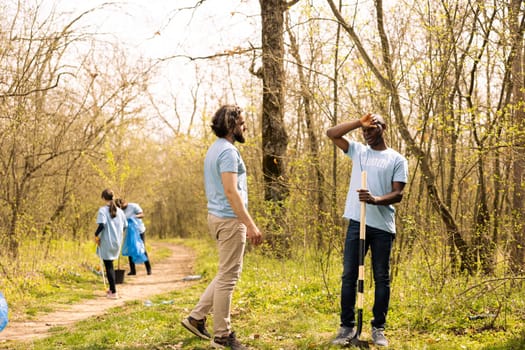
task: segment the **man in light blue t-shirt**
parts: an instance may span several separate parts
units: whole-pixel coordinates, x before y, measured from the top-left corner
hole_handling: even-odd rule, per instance
[[[205,187],[208,204],[208,225],[210,234],[217,242],[219,262],[217,275],[208,286],[189,316],[182,321],[183,326],[197,336],[204,339],[212,339],[206,328],[206,316],[213,311],[213,320],[214,336],[211,342],[213,348],[247,349],[237,339],[231,328],[230,313],[233,290],[241,274],[246,239],[256,246],[262,242],[262,235],[247,210],[248,202],[246,168],[239,152],[233,142],[244,143],[245,120],[239,107],[232,105],[224,105],[216,112],[212,119],[212,130],[218,138],[209,148],[204,163],[204,173]]]
[[[361,118],[337,125],[327,130],[327,135],[352,161],[352,172],[345,206],[344,217],[349,220],[344,252],[344,261],[341,290],[341,322],[339,331],[332,344],[347,345],[357,334],[355,323],[355,308],[359,263],[359,248],[360,210],[361,202],[366,202],[366,226],[365,251],[371,250],[375,292],[372,326],[372,339],[375,345],[387,346],[388,342],[384,334],[390,297],[390,256],[395,233],[395,210],[393,204],[400,202],[402,198],[404,187],[408,179],[408,169],[407,160],[400,154],[387,146],[383,137],[387,125],[380,115],[368,114]],[[357,129],[362,129],[366,145],[346,139],[345,134]],[[367,189],[361,189],[361,171],[367,171]]]

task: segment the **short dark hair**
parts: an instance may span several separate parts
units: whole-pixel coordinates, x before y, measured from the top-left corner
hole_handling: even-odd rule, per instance
[[[214,133],[218,137],[224,137],[228,135],[234,129],[242,111],[241,108],[236,105],[222,105],[216,112],[212,118],[212,122],[211,127]]]
[[[377,114],[372,114],[374,115],[376,119],[382,127],[384,129],[386,129],[387,125],[384,119],[381,115]]]

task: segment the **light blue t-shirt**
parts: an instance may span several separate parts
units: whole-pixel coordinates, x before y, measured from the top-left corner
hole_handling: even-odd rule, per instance
[[[137,221],[139,233],[144,233],[146,230],[145,226],[141,218],[138,218],[134,216],[143,212],[143,211],[139,204],[135,203],[128,203],[126,209],[125,207],[124,212],[126,216],[126,218],[133,218]]]
[[[116,216],[112,219],[109,210],[109,206],[104,206],[99,208],[97,215],[96,223],[105,225],[103,231],[99,234],[100,244],[97,248],[97,255],[104,260],[116,260],[119,256],[121,247],[123,240],[123,231],[128,225],[126,217],[123,211],[119,208],[117,208]]]
[[[247,208],[248,202],[246,167],[237,148],[225,138],[218,138],[208,149],[204,163],[204,173],[205,189],[208,202],[208,212],[218,217],[228,217],[226,218],[236,217],[226,196],[222,182],[221,174],[225,172],[237,173],[237,190],[239,191],[245,207]]]
[[[363,170],[367,172],[367,188],[373,196],[381,196],[386,194],[392,192],[392,182],[398,182],[407,183],[408,179],[408,166],[406,158],[391,148],[381,151],[373,150],[370,146],[354,141],[349,141],[349,146],[347,154],[352,160],[352,172],[345,206],[344,217],[351,220],[360,221],[360,202],[357,190],[361,188],[361,173]],[[395,223],[395,209],[393,205],[376,205],[366,204],[366,225],[395,234],[396,230]]]

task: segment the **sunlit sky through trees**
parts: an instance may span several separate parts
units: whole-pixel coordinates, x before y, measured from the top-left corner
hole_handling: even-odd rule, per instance
[[[257,0],[244,0],[234,1],[212,0],[203,1],[197,6],[199,0],[178,0],[174,1],[158,0],[125,0],[121,1],[83,0],[41,0],[42,19],[53,9],[58,14],[68,14],[62,20],[67,21],[90,9],[96,9],[82,19],[78,27],[91,33],[96,33],[99,39],[117,43],[127,51],[130,59],[136,59],[140,56],[145,57],[153,62],[163,60],[156,77],[156,85],[152,87],[157,99],[164,101],[163,109],[166,114],[173,113],[173,96],[177,101],[177,107],[182,115],[189,113],[191,93],[196,81],[208,75],[206,60],[198,60],[194,61],[189,58],[207,57],[238,47],[246,48],[260,45],[260,32],[259,5]],[[213,74],[221,75],[215,67]]]
[[[118,44],[125,52],[126,64],[131,65],[143,58],[150,61],[144,65],[155,65],[155,76],[149,81],[148,89],[155,99],[153,109],[147,112],[149,118],[154,119],[161,113],[163,120],[179,124],[181,132],[187,133],[190,116],[194,112],[198,118],[211,112],[221,103],[256,104],[257,79],[248,72],[252,58],[252,53],[217,59],[203,59],[238,49],[260,48],[261,33],[260,5],[258,0],[129,0],[115,1],[93,0],[33,0],[40,7],[38,11],[42,21],[47,21],[51,12],[58,31],[64,25],[86,11],[93,10],[87,14],[75,25],[74,30],[94,36],[96,40]],[[329,18],[326,0],[310,0],[302,3],[302,7],[296,6],[297,11],[305,11],[308,3],[316,8],[311,15]],[[344,3],[345,7],[351,9],[360,8],[358,17],[367,22],[373,4],[371,0],[365,0],[354,3]],[[194,111],[194,101],[197,101],[198,111]],[[392,6],[390,0],[385,8]],[[164,126],[160,122],[158,130]],[[325,8],[317,13],[320,8]]]

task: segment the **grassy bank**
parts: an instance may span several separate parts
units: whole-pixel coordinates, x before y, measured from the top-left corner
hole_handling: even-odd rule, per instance
[[[463,277],[449,280],[439,285],[416,266],[400,266],[401,274],[394,279],[392,289],[392,301],[387,334],[391,343],[390,349],[525,349],[524,331],[525,317],[525,296],[520,280],[499,279],[493,281]],[[247,253],[243,274],[234,295],[232,322],[240,340],[257,349],[330,349],[329,343],[338,327],[339,260],[335,257],[329,263],[323,262],[322,252],[305,252],[290,260],[280,260],[262,256],[258,250]],[[113,309],[104,316],[95,317],[79,323],[72,330],[55,328],[49,338],[32,342],[0,344],[0,348],[23,349],[207,349],[208,342],[197,339],[180,326],[181,319],[187,315],[215,272],[216,253],[211,241],[186,241],[198,254],[195,273],[203,275],[204,279],[186,289],[160,295],[151,299],[152,305],[145,305],[143,301],[131,302]],[[72,290],[67,293],[70,303],[89,296],[90,285],[100,282],[94,273],[81,271]],[[369,321],[371,317],[372,286],[367,282],[365,289],[365,321],[362,338],[369,340]],[[26,306],[13,306],[20,315],[28,315]],[[28,296],[36,305],[40,297]]]

